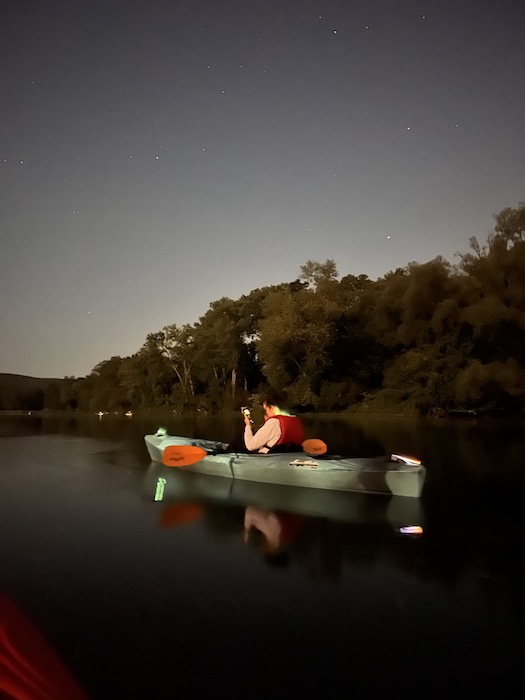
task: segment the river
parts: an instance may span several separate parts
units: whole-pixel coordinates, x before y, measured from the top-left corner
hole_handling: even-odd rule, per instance
[[[142,436],[163,424],[173,433],[240,443],[241,422],[210,417],[38,416],[0,416],[0,595],[17,607],[89,698],[140,698],[209,697],[226,692],[232,697],[338,696],[386,693],[402,698],[441,697],[445,694],[492,692],[499,698],[515,697],[524,691],[525,634],[523,498],[525,494],[525,436],[522,423],[483,421],[434,422],[397,418],[306,419],[309,436],[325,439],[332,451],[363,456],[397,451],[422,457],[428,471],[422,499],[397,499],[349,494],[335,500],[308,489],[304,500],[292,497],[288,487],[233,491],[224,479],[201,482],[150,463]],[[29,655],[23,632],[0,622],[0,698],[10,677],[9,654]],[[420,525],[423,534],[403,535],[402,525]],[[256,523],[266,538],[253,527],[247,535],[245,525]],[[271,544],[276,531],[282,546]]]

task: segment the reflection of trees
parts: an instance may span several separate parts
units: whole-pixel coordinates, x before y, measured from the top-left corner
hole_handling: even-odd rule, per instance
[[[425,491],[437,489],[448,490],[464,482],[475,483],[496,475],[514,481],[521,481],[525,476],[525,451],[522,422],[509,419],[481,419],[475,422],[447,421],[440,419],[425,420],[399,417],[364,416],[355,415],[344,419],[332,420],[315,417],[307,422],[309,434],[322,438],[329,446],[330,451],[363,456],[401,452],[422,458],[427,468]]]

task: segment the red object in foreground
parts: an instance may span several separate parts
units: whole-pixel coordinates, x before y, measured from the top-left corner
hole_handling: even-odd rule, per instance
[[[162,461],[165,466],[183,467],[193,464],[201,460],[207,454],[206,450],[196,446],[188,445],[172,445],[166,447],[163,452]]]
[[[0,697],[16,700],[88,700],[88,696],[78,684],[58,655],[20,609],[4,594],[0,593]]]

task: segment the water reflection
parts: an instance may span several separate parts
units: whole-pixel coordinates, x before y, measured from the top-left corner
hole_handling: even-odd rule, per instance
[[[150,498],[159,500],[159,482],[162,490],[162,508],[159,518],[159,527],[184,526],[197,521],[214,537],[232,538],[236,543],[244,543],[257,550],[266,563],[284,566],[292,561],[304,568],[309,576],[340,580],[348,563],[370,564],[388,561],[394,566],[414,574],[419,564],[411,555],[418,546],[411,537],[400,534],[400,528],[407,525],[424,525],[423,505],[416,499],[375,496],[243,482],[171,469],[152,463],[145,478],[145,486]]]
[[[424,524],[425,518],[423,500],[414,498],[335,491],[238,480],[190,472],[151,463],[144,477],[145,490],[157,501],[169,499],[178,501],[199,499],[224,505],[255,505],[268,510],[277,510],[358,523],[384,521],[393,527],[405,525]]]
[[[265,562],[274,566],[288,566],[290,559],[290,551],[298,538],[307,520],[306,516],[284,512],[274,512],[254,506],[249,506],[245,508],[244,519],[244,528],[242,537],[244,544],[255,544],[259,550]],[[261,537],[252,537],[254,532]]]
[[[512,498],[505,501],[510,507],[506,512],[499,498],[487,498],[487,494],[474,493],[466,506],[453,500],[435,502],[415,499],[344,493],[244,482],[180,471],[151,463],[144,479],[145,489],[150,500],[160,500],[159,526],[163,528],[200,525],[214,538],[223,538],[257,551],[265,562],[287,566],[291,563],[298,565],[312,578],[323,578],[335,581],[341,580],[348,567],[391,567],[424,582],[439,581],[454,586],[467,579],[478,585],[506,585],[511,581],[523,578],[523,557],[519,554],[524,533],[522,524],[517,528]],[[422,533],[402,532],[405,526],[420,526]],[[162,483],[162,499],[159,499],[159,482]]]
[[[249,483],[183,472],[151,464],[142,438],[161,424],[156,418],[93,417],[86,420],[68,418],[0,420],[0,467],[1,489],[0,587],[27,610],[79,681],[96,697],[171,697],[185,680],[195,698],[208,678],[207,697],[221,685],[243,682],[241,695],[252,695],[253,686],[265,679],[275,695],[276,680],[267,673],[278,663],[288,694],[314,689],[319,695],[326,691],[326,678],[334,679],[338,691],[361,693],[402,687],[405,697],[428,696],[436,681],[441,698],[448,690],[449,678],[460,676],[459,684],[474,690],[499,689],[502,677],[513,683],[522,678],[524,610],[523,489],[500,464],[525,464],[525,439],[509,427],[448,426],[396,421],[339,422],[327,441],[348,440],[356,450],[409,451],[426,456],[431,484],[420,501]],[[225,440],[239,425],[191,423],[167,426],[170,431]],[[422,524],[422,537],[402,536],[400,526]],[[330,427],[319,423],[310,432],[325,437]],[[467,460],[470,446],[479,466]],[[270,554],[283,568],[267,565]]]

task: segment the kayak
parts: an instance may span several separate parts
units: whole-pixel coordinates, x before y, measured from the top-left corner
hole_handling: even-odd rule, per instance
[[[155,435],[145,435],[145,443],[152,462],[168,464],[165,457],[167,448],[172,458],[179,448],[183,457],[193,450],[195,455],[193,464],[182,458],[178,467],[176,460],[170,460],[170,465],[192,472],[238,480],[320,489],[401,496],[417,498],[421,495],[427,470],[419,460],[402,454],[392,454],[388,456],[365,458],[330,455],[310,455],[304,452],[274,453],[248,453],[228,451],[228,444],[216,441],[169,435],[161,428]]]

